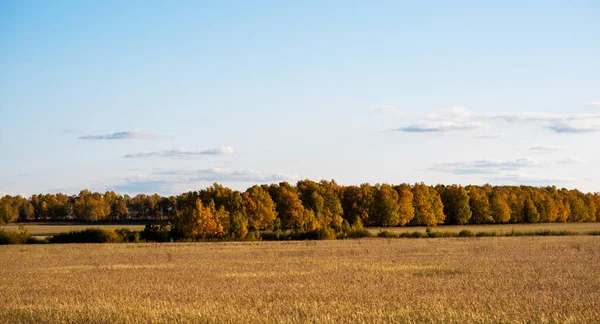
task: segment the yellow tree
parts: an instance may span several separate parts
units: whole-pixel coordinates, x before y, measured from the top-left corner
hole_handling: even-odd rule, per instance
[[[219,215],[215,215],[214,211],[216,210],[213,203],[206,207],[202,203],[200,199],[197,199],[194,208],[187,208],[179,214],[175,221],[174,226],[179,235],[185,238],[216,238],[221,237],[225,234],[223,228],[219,219]]]
[[[244,209],[248,218],[249,227],[254,230],[264,229],[268,229],[272,228],[277,215],[275,204],[273,200],[267,191],[259,186],[255,185],[245,191],[242,195]]]

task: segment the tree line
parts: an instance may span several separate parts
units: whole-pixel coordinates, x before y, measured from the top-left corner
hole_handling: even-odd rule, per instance
[[[222,237],[243,238],[251,231],[274,230],[293,230],[306,233],[324,231],[344,232],[348,229],[366,226],[434,226],[444,224],[460,225],[467,224],[537,223],[544,222],[592,222],[600,220],[600,193],[583,193],[578,190],[559,189],[555,187],[507,186],[443,185],[429,186],[422,183],[393,185],[388,184],[340,186],[334,181],[319,181],[303,180],[294,185],[284,182],[268,185],[255,185],[242,192],[216,184],[208,188],[167,197],[141,194],[134,196],[120,195],[112,191],[101,193],[82,190],[78,195],[52,194],[33,195],[29,198],[6,195],[0,199],[0,222],[31,221],[78,221],[85,222],[108,221],[148,221],[166,224],[181,237],[200,238]]]

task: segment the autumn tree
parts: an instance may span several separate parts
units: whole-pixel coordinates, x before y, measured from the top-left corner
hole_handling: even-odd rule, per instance
[[[273,200],[267,191],[259,186],[255,185],[246,190],[242,195],[243,203],[247,217],[248,217],[249,228],[254,230],[267,229],[271,229],[277,216],[275,205]]]
[[[413,204],[414,195],[413,194],[410,185],[406,184],[402,184],[395,188],[398,194],[398,203],[399,207],[398,211],[399,217],[398,225],[403,226],[407,224],[413,219],[415,214],[415,210]]]
[[[482,224],[491,222],[493,220],[490,208],[489,199],[485,192],[480,188],[476,186],[469,186],[468,191],[470,207],[472,214],[471,223],[476,224]]]
[[[511,210],[508,201],[508,196],[504,191],[499,189],[495,189],[492,194],[490,201],[490,207],[491,213],[494,223],[499,224],[506,223],[510,221],[511,214]]]
[[[0,223],[8,223],[16,221],[18,219],[19,213],[18,207],[14,198],[9,195],[4,195],[0,200]]]
[[[433,225],[437,224],[436,215],[430,197],[429,187],[422,183],[416,183],[413,188],[413,204],[415,211],[415,215],[410,224],[413,225]]]
[[[208,206],[204,206],[201,200],[197,199],[194,208],[187,208],[179,213],[179,214],[174,220],[173,228],[176,233],[183,238],[201,239],[222,237],[225,233],[220,221],[219,215],[215,215],[216,209],[213,202]]]
[[[385,184],[375,186],[373,216],[371,219],[371,225],[380,226],[395,226],[400,222],[399,209],[399,195],[389,184]]]
[[[457,185],[450,185],[452,186],[441,187],[437,187],[437,190],[440,194],[444,207],[444,212],[450,224],[455,224],[460,225],[468,223],[472,216],[469,201],[469,195],[464,187]]]

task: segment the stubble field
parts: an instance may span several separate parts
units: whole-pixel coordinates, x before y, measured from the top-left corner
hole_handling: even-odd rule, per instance
[[[78,322],[101,323],[128,322],[225,322],[238,323],[261,322],[479,322],[595,322],[600,316],[600,238],[591,236],[570,236],[566,237],[518,237],[419,239],[371,239],[328,241],[137,244],[41,245],[0,246],[0,323],[34,322]]]

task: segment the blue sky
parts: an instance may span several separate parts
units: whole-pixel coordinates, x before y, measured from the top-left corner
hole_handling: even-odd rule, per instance
[[[597,149],[600,127],[600,1],[584,1],[506,1],[493,4],[476,1],[189,1],[0,1],[0,193],[27,194],[58,191],[75,194],[81,189],[172,194],[202,188],[216,181],[242,190],[253,184],[307,179],[334,179],[343,184],[420,182],[433,183],[554,185],[598,192],[600,154]]]

